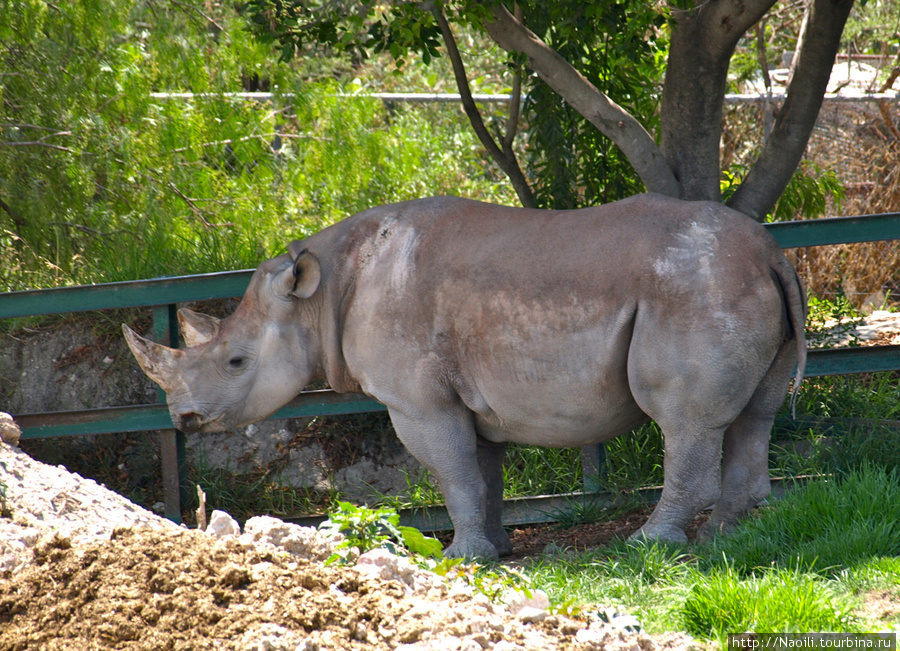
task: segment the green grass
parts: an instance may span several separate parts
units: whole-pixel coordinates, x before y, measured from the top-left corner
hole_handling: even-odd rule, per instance
[[[192,487],[182,507],[188,521],[194,523],[193,513],[199,505],[196,486],[205,491],[207,510],[223,510],[242,522],[254,516],[263,514],[281,518],[326,512],[339,502],[337,494],[329,493],[283,485],[275,474],[262,469],[252,474],[236,474],[220,468],[211,468],[202,459],[188,470],[188,485]]]
[[[723,642],[726,636],[751,630],[756,632],[871,631],[898,624],[897,617],[888,622],[867,621],[860,607],[866,595],[876,590],[900,599],[900,478],[897,472],[868,465],[835,478],[817,480],[796,489],[740,524],[732,534],[701,545],[670,546],[644,542],[617,542],[603,549],[531,559],[523,570],[537,588],[545,589],[555,602],[581,604],[583,608],[612,606],[637,616],[650,632],[685,631],[699,638]]]
[[[742,524],[738,530],[711,543],[705,555],[706,564],[717,565],[720,558],[728,558],[735,572],[747,574],[764,567],[790,568],[795,567],[829,576],[840,572],[842,568],[869,560],[875,557],[900,555],[900,479],[896,471],[866,465],[837,478],[812,481],[800,489],[795,489],[773,505],[765,508]]]
[[[761,571],[758,575],[744,576],[726,564],[703,574],[695,573],[694,584],[679,609],[684,629],[694,636],[716,640],[723,644],[729,635],[750,631],[760,633],[793,632],[797,633],[829,631],[844,632],[862,632],[860,619],[853,614],[854,602],[842,587],[817,575],[794,570],[777,569]]]

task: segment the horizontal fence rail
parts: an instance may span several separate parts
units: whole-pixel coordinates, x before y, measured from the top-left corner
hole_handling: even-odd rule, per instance
[[[158,100],[221,99],[251,101],[271,101],[279,99],[291,100],[296,95],[291,92],[276,93],[270,92],[235,92],[213,93],[171,92],[152,92],[149,97]],[[337,97],[381,100],[385,102],[420,103],[462,103],[461,95],[457,93],[335,93]],[[900,102],[900,93],[894,92],[852,94],[828,93],[823,96],[823,103],[878,102]],[[723,101],[727,104],[756,104],[768,102],[784,102],[788,97],[782,93],[775,93],[771,95],[752,93],[726,94]],[[509,103],[515,98],[509,94],[476,94],[471,95],[476,103]],[[519,101],[526,102],[528,97],[523,95]]]
[[[242,296],[254,270],[237,271],[5,293],[0,294],[0,319],[111,309],[153,307],[154,335],[158,342],[177,347],[176,304]],[[160,430],[167,517],[180,522],[180,506],[183,489],[184,445],[183,434],[175,432],[165,403],[15,415],[24,439]],[[782,248],[790,248],[900,239],[900,213],[774,223],[765,225]],[[805,376],[816,376],[900,370],[900,346],[883,346],[810,349]],[[270,418],[292,418],[382,411],[386,407],[363,394],[339,394],[330,390],[304,391]],[[593,462],[585,455],[585,466],[595,468],[602,464],[602,453],[593,452]]]

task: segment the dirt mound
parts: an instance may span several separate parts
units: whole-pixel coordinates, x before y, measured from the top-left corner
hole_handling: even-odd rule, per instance
[[[302,651],[361,649],[457,649],[474,650],[635,648],[647,651],[667,645],[665,640],[630,634],[532,610],[522,610],[518,617],[485,599],[452,588],[430,573],[411,569],[412,582],[379,579],[381,564],[369,557],[370,567],[325,566],[321,561],[304,559],[269,544],[256,545],[243,536],[217,539],[196,530],[116,529],[110,539],[72,547],[68,539],[55,537],[39,545],[27,567],[0,583],[0,650],[53,649],[141,650],[176,649],[236,649]],[[682,647],[688,640],[673,635],[667,642]]]
[[[0,498],[4,508],[0,523],[0,544],[13,559],[0,574],[0,651],[49,650],[158,650],[339,651],[352,650],[528,651],[618,649],[646,651],[692,647],[692,640],[684,635],[650,636],[597,620],[580,620],[549,613],[546,601],[516,593],[497,603],[473,592],[465,581],[449,581],[381,548],[362,555],[354,565],[324,564],[337,542],[317,531],[264,516],[247,520],[243,532],[224,514],[217,515],[207,532],[174,527],[90,481],[30,459],[22,453],[0,443]]]
[[[365,579],[352,569],[331,567],[270,548],[250,549],[233,536],[218,541],[201,532],[119,529],[108,540],[74,548],[58,537],[38,547],[32,563],[12,580],[0,584],[0,649],[220,649],[392,649],[391,641],[415,642],[429,629],[408,613],[410,605],[401,582]]]

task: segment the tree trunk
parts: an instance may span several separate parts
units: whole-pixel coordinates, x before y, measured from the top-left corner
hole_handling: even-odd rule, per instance
[[[683,199],[720,201],[720,146],[724,97],[730,59],[741,36],[769,10],[775,0],[759,0],[744,2],[721,0],[710,0],[693,9],[675,12],[672,18],[672,33],[661,106],[660,147],[680,186],[680,195]]]
[[[586,78],[498,3],[489,7],[493,20],[484,24],[485,31],[505,50],[523,53],[541,79],[622,150],[649,191],[687,199],[720,201],[720,146],[724,100],[729,63],[740,38],[770,11],[776,0],[699,0],[692,9],[674,11],[672,19],[672,33],[661,106],[660,146],[636,119],[593,86]],[[790,180],[804,152],[817,116],[853,0],[811,0],[786,101],[751,171],[728,203],[734,208],[760,220],[770,211]]]

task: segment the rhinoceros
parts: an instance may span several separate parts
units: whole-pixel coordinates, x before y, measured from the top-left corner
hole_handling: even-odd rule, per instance
[[[798,276],[766,229],[751,219],[719,204],[642,195],[598,207],[567,211],[511,208],[451,197],[427,198],[368,209],[289,245],[287,253],[259,265],[236,312],[221,321],[182,308],[178,314],[187,349],[171,349],[149,341],[123,326],[129,345],[144,371],[165,390],[174,426],[188,433],[222,431],[262,420],[287,403],[313,380],[324,379],[336,392],[362,392],[386,405],[400,441],[439,481],[455,531],[447,557],[493,557],[510,551],[510,540],[501,523],[503,451],[507,442],[553,447],[583,446],[606,441],[654,419],[665,439],[664,485],[658,505],[636,535],[668,541],[686,541],[685,527],[700,510],[714,503],[706,533],[726,530],[769,493],[768,442],[775,414],[785,399],[796,366],[794,397],[805,362],[805,293]]]

